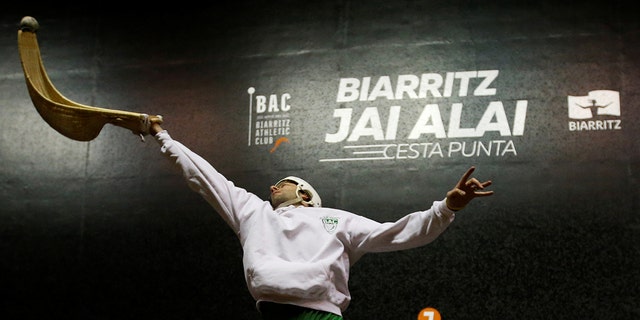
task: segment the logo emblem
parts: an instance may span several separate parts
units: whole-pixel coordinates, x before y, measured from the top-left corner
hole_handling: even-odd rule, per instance
[[[568,96],[568,116],[572,119],[587,119],[594,118],[601,115],[620,116],[620,103],[619,92],[610,90],[595,90],[590,92],[585,96]]]
[[[568,116],[571,120],[567,122],[569,131],[591,131],[618,130],[622,130],[622,121],[620,118],[620,97],[618,91],[606,90],[594,90],[583,96],[568,96],[567,102],[568,112]]]
[[[334,232],[337,228],[339,220],[337,217],[322,217],[321,219],[325,230],[330,234]]]

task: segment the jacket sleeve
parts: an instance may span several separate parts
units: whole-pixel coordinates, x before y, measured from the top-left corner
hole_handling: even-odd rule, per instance
[[[448,209],[444,200],[442,201],[434,201],[431,207],[424,211],[420,211],[409,214],[394,222],[379,223],[365,217],[357,216],[351,222],[349,227],[351,231],[351,244],[353,256],[356,260],[366,253],[371,252],[383,252],[403,250],[422,246],[434,241],[451,223],[455,219],[455,214],[452,210]]]
[[[248,192],[244,189],[236,186],[215,169],[211,164],[179,142],[172,139],[166,130],[156,134],[155,138],[161,146],[161,152],[172,161],[177,168],[181,171],[189,187],[194,191],[200,194],[220,215],[233,230],[238,234],[240,226],[240,222],[245,219],[247,215],[254,211],[249,208],[263,207],[269,203],[253,194]]]

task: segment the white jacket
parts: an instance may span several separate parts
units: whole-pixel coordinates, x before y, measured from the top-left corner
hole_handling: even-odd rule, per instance
[[[442,233],[454,219],[454,212],[448,209],[444,201],[434,201],[430,209],[409,214],[395,222],[380,223],[365,217],[341,210],[321,207],[297,207],[291,206],[274,210],[269,201],[264,200],[229,181],[206,161],[179,142],[172,139],[166,130],[155,135],[161,146],[161,151],[172,160],[182,172],[190,188],[202,195],[227,223],[237,235],[243,248],[243,260],[245,279],[250,292],[259,305],[260,301],[269,301],[296,305],[341,315],[351,300],[348,284],[350,267],[366,253],[402,250],[422,246],[432,241]]]

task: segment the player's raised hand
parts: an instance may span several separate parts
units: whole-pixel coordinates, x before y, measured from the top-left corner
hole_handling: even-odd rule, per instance
[[[476,197],[483,197],[493,195],[494,191],[485,191],[485,188],[493,184],[490,180],[482,182],[475,178],[471,177],[472,173],[476,170],[472,165],[462,177],[454,188],[447,192],[446,197],[446,203],[449,209],[456,211],[465,207],[470,201]]]

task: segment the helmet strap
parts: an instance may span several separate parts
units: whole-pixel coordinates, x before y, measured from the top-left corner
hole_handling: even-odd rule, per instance
[[[299,184],[298,186],[297,184],[296,193],[296,198],[286,201],[279,205],[278,208],[283,207],[285,207],[294,204],[300,203],[307,206],[311,205],[311,202],[306,201],[302,198],[300,194],[302,190],[302,189]]]
[[[277,208],[289,206],[290,205],[299,203],[303,203],[303,199],[299,196],[297,198],[289,200],[280,204]]]

